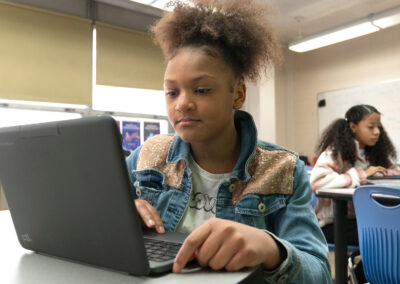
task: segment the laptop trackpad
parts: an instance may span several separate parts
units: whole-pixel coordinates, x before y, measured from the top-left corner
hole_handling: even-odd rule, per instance
[[[181,243],[182,244],[188,235],[188,234],[176,232],[166,232],[162,234],[157,233],[154,229],[143,229],[143,234],[144,238],[149,238],[164,241],[177,243]]]

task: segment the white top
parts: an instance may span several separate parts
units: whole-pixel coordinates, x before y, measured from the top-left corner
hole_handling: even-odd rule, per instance
[[[321,153],[311,173],[310,180],[311,185],[314,192],[322,189],[337,188],[354,188],[367,183],[365,171],[368,168],[369,164],[365,159],[365,151],[359,147],[359,143],[355,139],[356,153],[356,160],[354,165],[343,172],[344,164],[342,160],[333,158],[333,152],[330,147]],[[333,204],[330,200],[318,198],[317,204],[314,208],[318,218],[319,224],[322,227],[333,222],[334,218],[333,209]],[[351,219],[355,217],[354,210],[350,203],[348,206],[348,215]]]
[[[189,156],[189,165],[188,165],[192,172],[192,191],[188,208],[186,210],[177,228],[178,232],[190,233],[209,219],[215,217],[216,199],[217,192],[220,185],[222,183],[229,179],[230,173],[220,174],[216,174],[210,173],[201,168],[194,160],[190,154]]]

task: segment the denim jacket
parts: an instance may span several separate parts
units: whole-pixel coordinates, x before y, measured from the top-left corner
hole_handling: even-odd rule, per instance
[[[327,245],[311,206],[312,197],[309,179],[303,164],[296,154],[276,145],[257,140],[257,131],[252,118],[247,112],[235,111],[235,126],[241,138],[241,148],[239,158],[228,180],[222,183],[218,188],[216,206],[216,217],[235,221],[258,228],[269,234],[286,249],[287,257],[276,270],[264,272],[266,283],[331,283],[331,277]],[[126,159],[135,198],[146,200],[158,210],[166,230],[171,232],[176,229],[188,206],[192,188],[191,171],[188,166],[188,156],[190,152],[190,145],[181,140],[178,136],[157,135],[148,140]]]

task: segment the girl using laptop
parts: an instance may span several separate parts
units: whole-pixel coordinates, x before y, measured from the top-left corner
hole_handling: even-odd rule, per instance
[[[264,71],[279,60],[278,44],[266,19],[268,8],[260,1],[241,0],[219,1],[203,0],[189,5],[178,1],[173,3],[173,11],[165,13],[152,29],[156,41],[162,48],[166,61],[164,87],[168,117],[176,132],[176,136],[158,135],[149,139],[129,156],[127,163],[139,213],[145,225],[154,228],[160,233],[167,231],[190,232],[175,260],[173,271],[178,274],[193,257],[202,265],[216,270],[223,269],[230,271],[262,265],[266,282],[279,283],[331,283],[327,245],[311,207],[312,196],[308,176],[298,155],[282,147],[257,139],[257,131],[251,115],[241,110],[246,98],[246,80],[256,81]]]
[[[319,158],[311,173],[311,183],[313,191],[324,188],[352,188],[368,183],[367,178],[373,176],[399,175],[400,171],[395,165],[396,157],[396,151],[385,130],[381,123],[381,115],[375,107],[368,105],[357,105],[350,108],[346,113],[344,119],[338,119],[331,124],[323,133],[317,148]],[[333,238],[334,234],[333,225],[333,209],[330,199],[318,199],[314,209],[317,214],[320,224],[328,242],[334,242]],[[347,232],[347,243],[351,245],[358,245],[358,238],[356,221],[354,217],[354,211],[350,203],[350,208]]]

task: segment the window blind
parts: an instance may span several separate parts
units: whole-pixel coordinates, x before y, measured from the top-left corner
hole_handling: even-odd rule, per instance
[[[150,35],[146,33],[118,27],[103,23],[96,23],[97,37],[97,84],[104,85],[159,90],[163,90],[164,59],[160,48],[154,44]]]
[[[0,98],[18,100],[40,101],[75,104],[91,105],[92,28],[90,20],[78,18],[21,5],[0,1]]]

